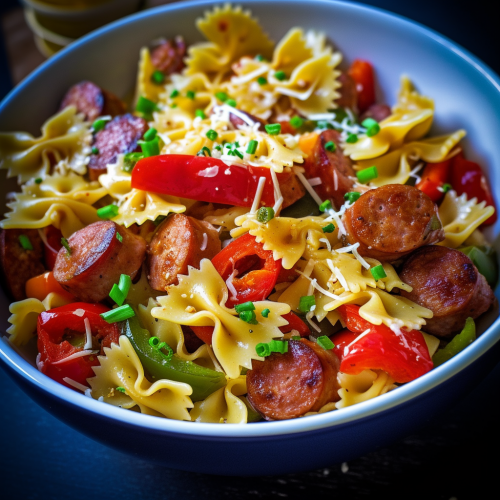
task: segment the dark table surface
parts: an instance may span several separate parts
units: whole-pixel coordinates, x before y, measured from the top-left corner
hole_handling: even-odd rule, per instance
[[[0,499],[117,499],[126,500],[135,498],[160,499],[204,499],[302,498],[306,495],[315,498],[365,499],[363,498],[450,500],[497,498],[500,439],[500,364],[481,385],[455,408],[414,435],[345,464],[332,464],[329,468],[292,475],[251,478],[218,477],[172,470],[113,450],[91,440],[56,419],[32,402],[11,380],[0,368]],[[466,48],[500,74],[500,44],[497,37],[497,17],[491,10],[492,3],[484,0],[469,2],[465,8],[449,0],[424,0],[403,2],[392,0],[371,0],[363,3],[377,6],[410,18],[438,31]],[[8,79],[2,67],[0,91],[7,88]]]

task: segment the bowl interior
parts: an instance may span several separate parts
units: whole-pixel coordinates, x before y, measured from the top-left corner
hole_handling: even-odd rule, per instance
[[[432,135],[465,128],[468,135],[464,142],[468,157],[483,164],[495,192],[500,188],[500,172],[495,167],[500,157],[500,143],[496,136],[500,126],[500,82],[497,76],[474,57],[437,34],[414,23],[378,10],[355,4],[327,1],[301,1],[279,0],[272,2],[257,0],[243,3],[260,21],[270,36],[277,42],[291,28],[296,26],[325,32],[330,40],[344,55],[344,67],[357,58],[370,60],[376,69],[379,98],[392,105],[395,101],[401,74],[408,74],[420,92],[435,99],[436,109]],[[131,95],[134,85],[140,48],[158,37],[172,37],[182,33],[188,44],[202,40],[194,21],[215,2],[190,2],[170,5],[142,12],[114,23],[84,37],[54,56],[13,91],[0,105],[0,131],[22,130],[37,134],[42,123],[57,110],[61,98],[69,86],[81,80],[88,79],[124,98]],[[479,329],[486,332],[470,347],[451,361],[414,382],[388,394],[357,406],[309,418],[251,426],[219,426],[163,420],[127,412],[95,402],[57,384],[39,373],[33,366],[33,357],[16,351],[6,343],[0,343],[0,354],[34,383],[70,402],[114,418],[153,428],[201,435],[250,437],[303,431],[352,421],[385,410],[422,393],[454,375],[489,349],[500,337],[497,308],[480,319]],[[3,327],[7,327],[9,299],[0,293],[0,314]],[[488,231],[499,251],[499,223]],[[2,196],[14,187],[14,182],[2,182]]]

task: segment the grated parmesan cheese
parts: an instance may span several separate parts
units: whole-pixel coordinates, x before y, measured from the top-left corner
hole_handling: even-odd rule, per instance
[[[211,166],[199,172],[198,171],[198,176],[199,176],[207,178],[211,178],[217,176],[219,170],[219,166]]]
[[[320,177],[316,177],[308,179],[308,182],[311,186],[315,187],[313,186],[321,185],[322,183],[322,181]]]
[[[84,350],[91,349],[92,349],[92,333],[90,325],[90,322],[88,318],[84,318],[84,322],[86,334],[86,342],[84,346]]]
[[[53,365],[62,364],[73,359],[89,355],[94,355],[99,353],[99,351],[97,350],[83,350],[75,353],[67,357],[52,363]]]
[[[203,239],[202,243],[200,247],[200,249],[202,252],[206,250],[208,242],[208,237],[206,233],[203,233]]]
[[[257,188],[253,203],[250,212],[252,214],[256,213],[257,210],[260,204],[261,199],[266,179],[265,177],[260,177],[259,179]]]
[[[84,313],[85,315],[85,310],[83,309],[77,309],[72,313],[75,315],[80,316],[78,317],[83,317]]]
[[[321,199],[314,189],[309,183],[303,174],[294,168],[294,171],[297,176],[308,192],[317,204],[319,205],[323,204]]]
[[[239,270],[235,269],[233,271],[226,281],[226,285],[228,289],[231,293],[233,299],[236,299],[237,295],[237,291],[233,284],[233,280],[236,275],[237,277],[238,271]]]
[[[75,388],[83,392],[84,393],[87,391],[88,387],[81,384],[73,380],[68,377],[64,377],[63,380],[65,382]]]

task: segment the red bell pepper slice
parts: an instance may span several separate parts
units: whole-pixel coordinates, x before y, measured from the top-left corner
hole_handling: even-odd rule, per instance
[[[62,235],[61,231],[52,225],[51,225],[44,228],[43,230],[45,238],[44,243],[44,254],[46,266],[49,270],[53,270],[57,256],[59,251],[62,246],[61,241]]]
[[[444,196],[444,192],[438,188],[449,182],[450,174],[450,168],[451,160],[447,160],[439,163],[427,163],[421,176],[421,181],[416,184],[417,188],[426,194],[436,203]]]
[[[338,310],[349,332],[342,331],[332,336],[331,339],[335,345],[335,351],[341,360],[340,371],[349,374],[357,374],[367,369],[377,369],[386,371],[397,383],[406,383],[423,375],[434,367],[425,341],[421,332],[417,330],[407,331],[403,329],[401,335],[397,334],[385,325],[373,325],[359,316],[359,306],[351,305],[341,305]],[[366,330],[370,331],[351,345],[356,338]]]
[[[478,202],[486,201],[486,205],[495,207],[495,213],[482,224],[489,225],[496,223],[498,217],[495,202],[487,180],[480,166],[476,163],[465,159],[461,152],[452,159],[451,170],[452,185],[454,190],[460,195],[466,193],[468,199],[477,198]]]
[[[274,195],[274,186],[272,181],[270,169],[265,167],[259,167],[228,165],[219,159],[208,157],[185,155],[160,155],[143,158],[137,163],[132,172],[132,187],[137,189],[213,203],[219,203],[245,207],[252,207],[260,177],[265,177],[266,181],[261,199],[261,206],[273,206],[275,202]],[[289,173],[278,174],[278,180],[283,184],[291,174]]]
[[[292,330],[296,330],[301,337],[309,337],[311,332],[309,328],[305,322],[298,316],[295,313],[292,312],[285,314],[281,317],[289,322],[288,324],[281,327],[279,327],[280,331],[284,333],[288,333],[292,331]]]
[[[98,366],[99,362],[96,355],[89,355],[77,357],[66,361],[62,361],[75,353],[82,351],[86,340],[85,317],[89,320],[94,345],[100,345],[100,353],[104,354],[103,347],[110,347],[112,343],[118,343],[120,333],[117,325],[108,323],[99,316],[110,309],[100,304],[91,304],[79,302],[55,308],[40,314],[37,324],[39,358],[38,365],[41,372],[67,387],[74,388],[63,380],[67,377],[83,385],[88,386],[87,378],[95,376],[91,366]]]
[[[358,99],[358,110],[360,114],[367,110],[371,105],[375,103],[375,84],[374,71],[371,63],[363,60],[356,59],[352,64],[347,73],[355,80]]]

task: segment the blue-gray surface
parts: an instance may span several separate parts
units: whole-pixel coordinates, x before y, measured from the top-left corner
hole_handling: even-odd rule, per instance
[[[276,498],[303,499],[305,495],[315,498],[392,499],[460,500],[490,498],[492,491],[497,491],[498,459],[492,458],[500,447],[500,364],[482,385],[457,408],[430,425],[425,430],[398,443],[355,460],[342,468],[338,465],[322,470],[285,476],[252,478],[215,477],[172,470],[117,452],[87,438],[57,420],[36,405],[0,370],[0,497],[5,500],[16,499],[116,499],[125,500],[138,498],[157,499],[230,499]],[[496,34],[496,19],[485,0],[478,0],[461,9],[459,3],[446,0],[424,0],[403,2],[392,0],[365,0],[366,4],[375,5],[411,18],[442,33],[471,51],[496,71],[500,73],[500,59]],[[5,72],[0,70],[0,90],[6,90],[8,84]],[[299,451],[296,457],[286,457],[294,462],[301,459]],[[6,4],[5,0],[0,0],[0,11]],[[230,457],[241,461],[246,457]]]

